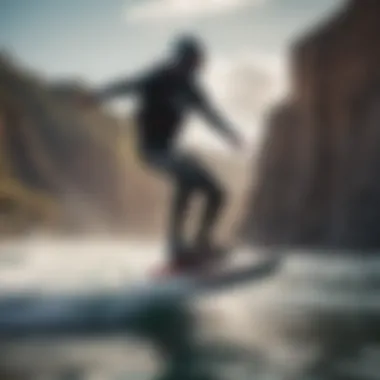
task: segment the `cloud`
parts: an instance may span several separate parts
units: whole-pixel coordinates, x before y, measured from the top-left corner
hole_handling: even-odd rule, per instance
[[[252,5],[259,5],[266,1],[264,0],[147,0],[135,6],[127,8],[127,19],[131,21],[150,21],[168,19],[174,19],[194,17],[201,17],[209,15],[226,13],[241,8]]]
[[[257,56],[249,54],[239,56],[235,56],[227,60],[217,62],[210,68],[206,79],[211,89],[218,98],[229,107],[233,108],[237,113],[247,115],[250,119],[254,115],[260,114],[263,108],[275,98],[281,91],[283,87],[282,78],[282,65],[280,61],[274,57]]]
[[[284,70],[284,64],[280,58],[272,56],[268,56],[248,54],[244,54],[239,56],[230,57],[226,60],[221,60],[210,67],[206,75],[205,81],[215,101],[241,124],[247,128],[260,121],[268,107],[272,104],[285,93],[286,89]]]
[[[203,81],[212,102],[221,113],[235,125],[239,131],[251,144],[256,145],[260,142],[263,120],[267,110],[286,93],[285,69],[283,60],[276,56],[269,56],[249,54],[242,54],[222,59],[216,59],[205,72]],[[219,149],[225,146],[219,139],[215,139],[205,126],[204,121],[198,117],[192,120],[191,127],[186,137],[186,143],[190,145],[192,141],[210,143]]]

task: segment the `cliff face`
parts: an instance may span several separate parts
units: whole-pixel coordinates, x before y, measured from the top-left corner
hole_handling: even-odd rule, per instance
[[[356,0],[348,2],[342,10],[317,30],[296,43],[293,50],[292,91],[289,100],[273,112],[268,123],[266,141],[263,148],[259,170],[259,179],[252,195],[243,233],[248,240],[262,244],[281,244],[338,247],[343,248],[380,248],[380,46],[379,42],[380,30],[380,2],[375,0]]]
[[[133,228],[132,218],[135,207],[134,194],[141,196],[140,187],[139,172],[132,157],[130,136],[121,132],[121,123],[99,110],[84,110],[80,105],[80,99],[87,91],[69,86],[65,88],[61,86],[53,87],[20,69],[3,57],[0,62],[0,119],[1,133],[0,198],[1,232],[9,233],[4,227],[13,225],[15,231],[23,233],[30,228],[46,227],[50,229],[82,232],[87,231],[130,232]],[[128,184],[128,178],[133,174],[134,184]]]

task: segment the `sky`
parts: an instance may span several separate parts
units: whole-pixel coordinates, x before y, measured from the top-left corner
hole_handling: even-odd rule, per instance
[[[11,53],[21,63],[39,73],[49,80],[72,78],[83,80],[95,87],[115,78],[131,75],[144,69],[156,61],[163,59],[170,50],[173,39],[178,33],[193,33],[202,39],[208,50],[208,62],[203,75],[204,82],[215,101],[248,141],[255,143],[260,135],[262,119],[266,109],[287,90],[286,72],[289,44],[328,16],[341,4],[344,0],[0,0],[0,49]],[[200,129],[202,122],[198,120],[191,123],[191,139],[209,143],[212,139],[210,134]]]

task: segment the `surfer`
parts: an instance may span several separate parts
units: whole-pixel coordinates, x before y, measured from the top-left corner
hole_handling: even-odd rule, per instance
[[[114,82],[106,86],[96,94],[96,101],[102,101],[128,94],[135,94],[140,102],[139,108],[137,113],[138,149],[141,161],[158,172],[168,174],[175,184],[175,190],[169,226],[170,269],[176,271],[186,268],[190,262],[188,252],[200,252],[205,256],[211,255],[217,250],[212,241],[212,232],[225,202],[225,192],[221,184],[217,180],[195,157],[182,154],[175,150],[175,141],[189,111],[195,111],[201,114],[215,129],[226,137],[234,147],[239,148],[242,143],[240,138],[225,120],[213,108],[197,82],[197,75],[205,60],[205,52],[201,42],[191,36],[183,36],[176,41],[174,54],[164,62],[155,67],[147,73],[138,77]],[[188,250],[184,243],[183,232],[190,200],[194,193],[200,193],[206,200],[194,245]]]

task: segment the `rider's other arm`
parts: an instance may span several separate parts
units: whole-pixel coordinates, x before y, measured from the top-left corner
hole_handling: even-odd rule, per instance
[[[198,89],[191,89],[191,96],[194,104],[196,108],[210,124],[231,141],[235,145],[240,145],[240,140],[236,132],[224,118],[213,108],[205,95]]]
[[[135,76],[135,77],[123,79],[116,81],[110,83],[95,93],[98,101],[103,101],[111,99],[116,97],[128,95],[139,92],[146,86],[160,78],[162,74],[160,70],[156,68],[152,68]]]

